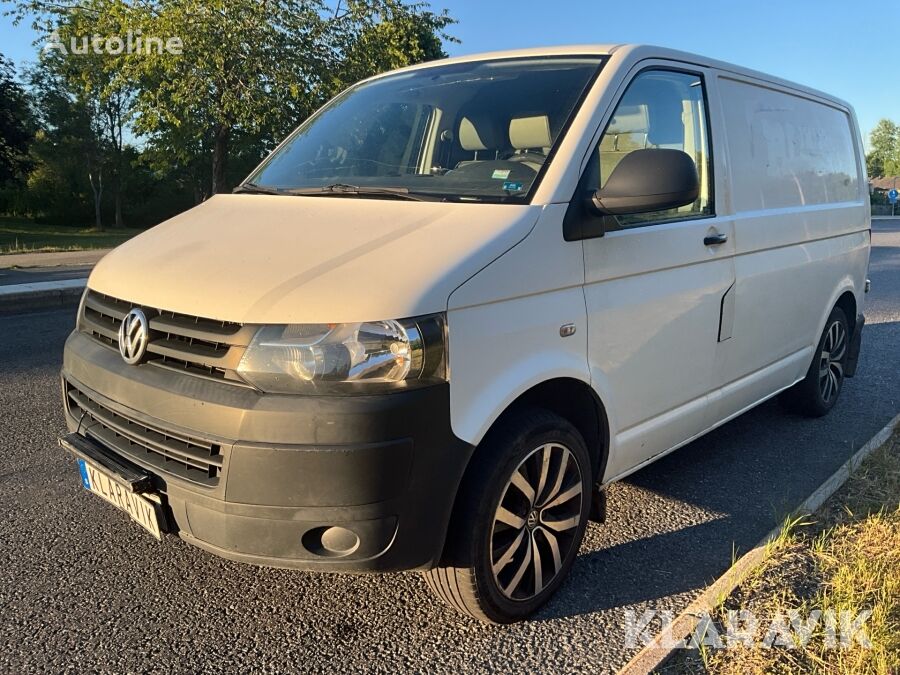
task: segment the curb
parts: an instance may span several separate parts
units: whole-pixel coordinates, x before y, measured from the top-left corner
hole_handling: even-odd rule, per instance
[[[680,614],[655,637],[652,642],[642,649],[619,671],[620,675],[645,675],[658,670],[674,653],[675,649],[664,646],[691,634],[700,622],[702,616],[713,611],[719,599],[727,596],[743,581],[746,576],[764,560],[768,544],[779,536],[782,528],[781,523],[771,531],[752,549],[735,562],[725,573],[709,586]],[[843,485],[863,460],[889,440],[895,428],[900,427],[900,414],[898,414],[849,459],[792,512],[794,516],[814,512]]]
[[[57,281],[41,282],[5,286],[0,286],[0,314],[7,314],[36,309],[57,308],[77,305],[87,283],[87,278]]]
[[[18,268],[22,269],[67,266],[82,266],[93,265],[113,249],[106,248],[104,249],[90,249],[71,251],[5,254],[0,255],[0,268]]]

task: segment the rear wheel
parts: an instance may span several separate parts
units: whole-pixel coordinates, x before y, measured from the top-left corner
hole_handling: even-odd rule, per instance
[[[844,378],[844,369],[849,351],[849,325],[845,314],[840,307],[835,307],[829,317],[806,377],[782,394],[782,400],[791,410],[813,417],[819,417],[828,413],[835,404],[842,389]]]
[[[433,592],[457,610],[490,623],[508,623],[526,618],[551,597],[568,574],[582,540],[588,517],[593,480],[591,462],[582,436],[566,419],[542,409],[529,409],[506,420],[480,447],[457,498],[445,559],[440,566],[424,574]]]

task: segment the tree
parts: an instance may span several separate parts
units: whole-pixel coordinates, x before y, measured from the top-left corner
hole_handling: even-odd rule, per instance
[[[100,205],[103,189],[103,174],[106,170],[114,206],[114,222],[117,227],[123,226],[122,209],[122,182],[125,129],[131,114],[135,93],[133,83],[120,76],[122,68],[122,55],[85,50],[87,53],[76,54],[64,45],[98,33],[104,21],[99,7],[76,7],[59,16],[53,27],[58,46],[54,49],[43,49],[40,60],[41,66],[52,70],[72,96],[82,102],[90,114],[91,124],[98,141],[95,146],[100,156],[98,168],[89,176],[94,193],[98,227],[102,227],[100,219]]]
[[[444,56],[445,28],[455,22],[446,12],[432,13],[426,3],[406,0],[327,0],[265,0],[81,0],[70,4],[47,0],[19,0],[12,12],[18,22],[27,18],[42,37],[54,36],[64,49],[45,50],[40,63],[59,94],[64,89],[76,119],[90,122],[84,131],[83,167],[89,180],[96,222],[100,224],[104,194],[113,191],[117,224],[128,209],[121,199],[124,173],[160,181],[164,175],[199,202],[211,193],[225,191],[245,174],[295,126],[348,84],[382,71]],[[130,154],[123,140],[130,132],[141,138],[140,171],[126,163]],[[136,48],[115,51],[94,50],[93,35],[113,37]],[[42,143],[56,139],[67,126],[42,115],[47,128]],[[70,37],[87,48],[72,54]],[[159,48],[151,48],[148,40],[159,40]],[[169,48],[171,40],[180,41],[176,48]]]
[[[72,91],[59,61],[60,57],[51,53],[42,56],[39,64],[28,72],[31,90],[34,96],[40,129],[36,135],[31,151],[35,167],[28,180],[32,211],[53,217],[77,211],[76,204],[88,202],[92,207],[95,228],[103,229],[102,207],[105,167],[104,142],[96,100],[83,97]]]
[[[429,11],[426,2],[407,5],[400,2],[384,2],[373,14],[372,3],[353,0],[346,3],[343,15],[339,2],[331,29],[332,49],[335,57],[326,71],[331,76],[326,89],[328,97],[337,94],[349,84],[382,72],[418,63],[446,57],[441,40],[456,41],[444,33],[444,29],[454,22],[445,11],[437,15]]]
[[[47,138],[78,148],[78,157],[91,189],[94,208],[95,229],[103,230],[102,207],[104,192],[111,182],[115,205],[117,226],[122,224],[120,181],[124,121],[122,100],[124,96],[114,89],[106,89],[101,84],[103,77],[102,65],[89,55],[70,55],[46,50],[40,56],[37,67],[31,71],[32,87],[39,103],[40,119]],[[64,25],[67,33],[71,25]]]
[[[187,151],[200,151],[210,156],[211,193],[229,189],[228,166],[232,148],[240,137],[256,139],[260,155],[341,88],[360,77],[442,55],[440,43],[444,28],[453,21],[446,13],[434,14],[423,3],[407,4],[402,0],[348,1],[332,10],[319,0],[165,0],[150,3],[104,2],[105,10],[98,15],[106,28],[100,34],[124,34],[126,28],[146,36],[182,39],[180,52],[125,54],[120,77],[139,82],[135,111],[135,130],[167,155],[188,163]]]
[[[33,125],[28,96],[22,86],[15,81],[13,64],[0,53],[0,184],[16,180],[21,180],[29,167],[28,147],[33,135]]]
[[[871,150],[866,158],[868,176],[874,177],[900,175],[900,126],[888,119],[881,119],[870,134],[870,144]]]
[[[101,34],[107,23],[103,14],[119,0],[96,0],[71,4],[33,0],[19,3],[11,12],[17,23],[28,15],[34,15],[33,27],[45,36],[51,38],[39,55],[39,67],[50,72],[44,84],[52,81],[56,90],[78,103],[83,113],[87,112],[92,132],[91,138],[85,138],[86,146],[92,151],[85,166],[93,193],[97,227],[102,229],[101,202],[106,183],[113,195],[115,224],[122,227],[122,182],[125,130],[130,116],[134,95],[133,84],[121,76],[121,55],[91,49],[90,36]],[[72,46],[82,42],[83,49],[78,53]]]

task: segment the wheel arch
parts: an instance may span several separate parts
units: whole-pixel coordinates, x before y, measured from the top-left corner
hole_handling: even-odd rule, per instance
[[[586,382],[575,377],[561,376],[544,380],[520,392],[491,422],[475,447],[465,467],[455,495],[445,541],[440,560],[447,562],[448,548],[459,535],[457,516],[459,499],[465,496],[466,486],[472,483],[492,435],[507,419],[524,409],[536,407],[545,409],[559,415],[574,425],[584,438],[593,463],[595,489],[601,494],[599,487],[604,476],[610,453],[610,427],[607,408],[596,391]],[[605,516],[605,504],[594,503],[592,518],[602,521]]]
[[[846,316],[850,333],[852,335],[855,329],[857,318],[857,301],[854,293],[850,290],[844,290],[837,299],[834,304],[835,307],[840,307]],[[828,311],[830,315],[831,310]]]
[[[482,441],[490,436],[492,430],[498,427],[508,417],[527,407],[539,407],[559,415],[575,426],[584,439],[591,455],[596,483],[602,479],[609,457],[610,441],[610,428],[606,407],[595,390],[586,382],[570,377],[558,377],[545,380],[528,388],[511,401],[493,421],[484,435]],[[473,455],[479,453],[480,442]]]
[[[821,336],[828,318],[835,307],[841,307],[848,319],[849,328],[852,334],[857,318],[857,309],[859,305],[856,288],[851,277],[843,277],[836,287],[829,300],[823,308],[818,323],[818,328],[813,337],[812,346],[814,350]]]
[[[811,350],[810,360],[806,367],[807,371],[816,358],[816,347],[825,329],[828,318],[835,307],[841,307],[848,321],[848,331],[851,336],[854,331],[858,316],[857,312],[859,305],[857,298],[856,289],[852,279],[848,276],[842,279],[826,305],[818,323],[818,328],[813,336],[813,340],[810,346]],[[805,369],[802,374],[798,374],[802,380]]]

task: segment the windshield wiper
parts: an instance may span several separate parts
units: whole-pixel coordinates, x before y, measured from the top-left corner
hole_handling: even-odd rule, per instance
[[[232,193],[257,194],[276,195],[285,194],[280,190],[274,188],[263,186],[250,182],[246,182],[236,187]]]
[[[284,189],[283,194],[300,195],[311,195],[330,196],[352,195],[363,196],[367,195],[386,196],[391,198],[418,201],[432,201],[425,197],[411,194],[408,188],[402,187],[388,187],[374,186],[370,187],[341,183],[336,183],[317,188]]]
[[[363,196],[367,195],[384,196],[391,198],[418,201],[435,201],[440,198],[431,198],[410,194],[409,188],[401,187],[382,187],[378,186],[366,187],[342,183],[330,184],[322,187],[300,188],[276,188],[260,185],[251,182],[247,182],[240,185],[233,190],[234,193],[302,196],[335,196],[348,195]]]

